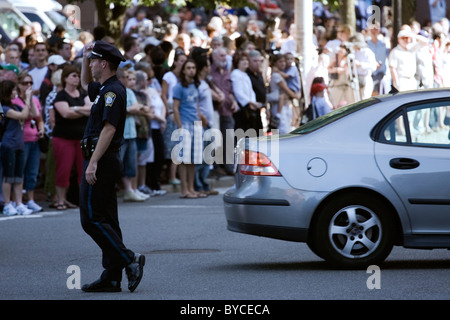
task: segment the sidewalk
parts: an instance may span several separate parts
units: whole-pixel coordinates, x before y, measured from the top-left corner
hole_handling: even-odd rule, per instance
[[[211,189],[215,189],[228,188],[232,187],[235,183],[234,176],[222,175],[216,175],[212,174],[208,177],[208,181],[210,185]],[[37,188],[35,191],[35,197],[34,195],[35,200],[39,205],[43,207],[44,211],[53,211],[57,209],[49,208],[49,203],[47,200],[47,194],[45,193],[43,188]],[[163,184],[162,183],[161,188],[169,193],[181,193],[181,185]],[[118,202],[122,201],[121,196],[121,191],[118,194]],[[24,194],[24,202],[26,202],[26,197]],[[2,216],[0,210],[0,217]]]
[[[217,177],[213,176],[215,177],[210,177],[207,179],[211,189],[226,188],[232,187],[235,183],[234,176],[221,176]],[[165,184],[160,187],[168,192],[172,192],[175,193],[180,192],[182,186],[178,185]]]

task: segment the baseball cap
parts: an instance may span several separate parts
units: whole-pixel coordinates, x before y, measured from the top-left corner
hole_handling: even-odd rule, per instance
[[[96,41],[91,53],[88,58],[93,59],[101,59],[114,63],[118,65],[121,62],[126,60],[118,49],[114,46],[106,42],[99,40],[97,41]]]
[[[19,66],[17,66],[13,64],[7,63],[9,64],[0,65],[0,69],[8,70],[12,71],[16,73],[16,75],[19,75],[20,71],[18,67]]]
[[[58,66],[66,63],[66,62],[62,56],[58,55],[53,55],[48,58],[48,64],[53,64],[58,65]]]
[[[311,96],[313,96],[319,92],[321,92],[326,89],[327,89],[327,86],[321,83],[315,83],[313,84],[312,84],[310,92]]]
[[[398,33],[397,39],[398,38],[407,37],[412,37],[412,32],[408,30],[404,30],[406,29],[402,30]]]
[[[363,34],[359,33],[356,34],[350,38],[350,42],[354,44],[353,45],[358,47],[359,48],[363,48],[367,47],[367,43],[366,42]]]

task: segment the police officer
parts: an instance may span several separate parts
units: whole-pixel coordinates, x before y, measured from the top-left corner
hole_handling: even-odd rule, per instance
[[[121,165],[119,151],[123,135],[126,113],[126,89],[117,78],[116,73],[119,63],[125,60],[119,50],[110,44],[102,41],[87,44],[84,49],[81,80],[82,87],[86,89],[93,104],[81,145],[85,159],[84,164],[84,172],[80,188],[80,207],[81,223],[84,230],[97,244],[102,250],[102,262],[104,270],[100,278],[92,283],[84,285],[81,290],[88,292],[116,292],[121,291],[122,270],[125,268],[128,279],[128,289],[132,292],[136,289],[142,277],[146,257],[127,249],[123,242],[121,230],[119,226],[117,202],[115,184],[120,179]]]

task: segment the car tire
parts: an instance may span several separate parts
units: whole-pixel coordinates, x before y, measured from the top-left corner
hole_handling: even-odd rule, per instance
[[[363,194],[349,194],[332,199],[320,209],[315,226],[314,235],[315,250],[317,250],[317,255],[339,268],[352,269],[366,268],[370,265],[379,264],[385,260],[392,250],[395,236],[394,221],[391,210],[379,198]]]
[[[308,240],[307,243],[307,245],[312,252],[316,255],[323,259],[324,257],[321,256],[321,252],[317,249],[317,245],[314,241]]]

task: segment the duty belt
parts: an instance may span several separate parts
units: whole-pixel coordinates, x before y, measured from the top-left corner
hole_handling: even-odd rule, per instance
[[[88,137],[81,140],[80,141],[80,145],[84,159],[90,159],[95,150],[97,144],[99,139],[98,137]],[[120,148],[111,146],[105,151],[105,155],[107,153],[116,153],[120,151]]]

